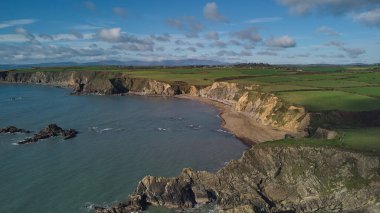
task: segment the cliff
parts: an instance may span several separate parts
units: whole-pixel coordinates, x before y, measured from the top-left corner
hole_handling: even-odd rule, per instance
[[[128,202],[109,208],[95,208],[96,213],[143,211],[149,205],[157,205],[172,208],[183,209],[214,202],[217,209],[229,212],[376,212],[380,205],[380,184],[379,167],[380,157],[330,148],[270,146],[264,146],[260,145],[245,152],[241,159],[232,161],[225,167],[215,174],[202,171],[194,171],[186,168],[178,177],[166,178],[147,176],[140,181],[136,190],[130,197]]]
[[[255,85],[245,86],[234,83],[222,82],[214,82],[211,86],[198,90],[194,87],[191,88],[189,94],[192,95],[197,95],[204,98],[216,101],[229,105],[237,112],[242,113],[247,117],[255,121],[278,129],[287,131],[294,134],[304,132],[308,126],[310,121],[310,116],[303,107],[295,106],[289,104],[280,99],[273,94],[260,92],[259,86]]]
[[[23,73],[13,72],[0,72],[0,81],[15,83],[24,83],[39,84],[57,86],[72,88],[75,94],[94,94],[105,95],[129,93],[145,95],[163,95],[172,96],[176,94],[183,93],[183,89],[187,89],[180,83],[174,83],[170,86],[168,83],[160,82],[154,80],[130,78],[126,75],[121,73],[99,72],[83,71],[79,72],[71,71],[66,72],[27,72]]]
[[[260,92],[255,86],[241,86],[235,83],[217,82],[209,86],[202,88],[182,82],[160,82],[155,80],[136,78],[132,78],[125,74],[121,73],[99,72],[84,71],[78,72],[73,71],[63,72],[24,72],[26,73],[8,71],[10,72],[0,72],[0,81],[6,82],[39,84],[66,87],[72,88],[74,94],[105,94],[103,95],[118,94],[155,95],[166,96],[172,96],[182,94],[199,97],[215,101],[231,106],[234,111],[241,114],[250,119],[252,123],[259,123],[280,130],[284,131],[283,136],[287,133],[297,135],[304,136],[310,119],[309,115],[303,107],[297,107],[288,104],[272,94],[264,93]]]

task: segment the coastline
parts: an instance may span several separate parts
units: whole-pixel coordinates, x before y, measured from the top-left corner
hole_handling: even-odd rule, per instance
[[[171,96],[159,94],[146,94],[139,92],[131,92],[119,94],[109,94],[87,93],[75,93],[73,92],[69,95],[87,95],[91,94],[95,95],[134,96],[142,96],[161,97],[163,98],[168,97],[192,100],[195,101],[210,105],[215,108],[219,111],[219,115],[222,120],[221,127],[227,130],[243,143],[249,146],[254,146],[255,144],[262,143],[270,141],[280,140],[284,138],[289,132],[282,130],[277,129],[271,126],[260,123],[260,121],[255,121],[251,119],[249,114],[235,111],[230,105],[225,103],[216,101],[209,98],[202,97],[186,94],[173,95]],[[43,86],[48,86],[69,89],[74,90],[70,86],[50,84],[39,83],[19,82],[11,82],[1,81],[2,84],[23,84]]]
[[[378,156],[371,156],[364,153],[354,153],[332,147],[294,146],[257,146],[244,152],[240,159],[231,161],[216,173],[186,169],[178,176],[170,178],[146,176],[139,182],[136,190],[129,196],[127,200],[111,207],[94,207],[95,213],[128,212],[141,212],[149,205],[173,208],[182,210],[215,202],[217,209],[224,210],[228,212],[252,212],[258,208],[263,209],[267,212],[300,212],[331,211],[370,210],[378,205],[378,183],[378,175],[376,171],[379,167]],[[292,129],[300,130],[303,125],[299,118],[306,122],[307,111],[294,106],[282,105],[275,96],[263,95],[253,100],[248,99],[248,93],[242,93],[236,85],[225,83],[216,83],[200,93],[174,88],[169,84],[146,80],[141,84],[115,84],[115,78],[112,85],[107,81],[92,83],[88,79],[85,84],[70,84],[71,81],[46,81],[51,83],[41,85],[58,85],[62,87],[74,89],[75,94],[152,96],[182,98],[201,102],[213,106],[219,110],[222,121],[221,126],[232,133],[237,138],[244,143],[250,145],[284,138],[288,132],[284,130],[279,130],[272,126],[283,127],[274,122],[273,115],[278,113],[283,122],[287,122],[286,129]],[[259,107],[261,122],[256,118],[251,104],[255,101],[262,103],[261,109],[269,109],[261,112]],[[21,79],[22,83],[42,84],[39,81]],[[332,186],[337,187],[332,189],[326,195],[326,188]],[[298,112],[300,116],[294,116],[294,112]],[[347,194],[343,198],[341,192]],[[352,186],[353,181],[358,185]],[[123,93],[127,89],[129,93]],[[235,104],[239,107],[234,108]]]
[[[255,122],[246,114],[239,112],[235,111],[230,105],[206,98],[194,96],[184,94],[175,96],[173,97],[184,99],[192,100],[201,102],[213,106],[221,112],[219,114],[222,120],[222,124],[221,127],[227,130],[233,134],[237,138],[244,143],[251,146],[260,143],[277,140],[283,139],[288,132],[276,129],[270,126],[262,124],[259,122]]]

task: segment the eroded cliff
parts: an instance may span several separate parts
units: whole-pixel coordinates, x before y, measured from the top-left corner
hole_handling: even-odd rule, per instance
[[[231,105],[234,110],[241,113],[257,122],[293,133],[304,133],[310,121],[310,116],[303,107],[291,105],[278,98],[273,94],[261,92],[258,85],[245,86],[227,82],[216,82],[209,86],[198,90],[194,86],[190,89],[189,94],[194,95],[213,100],[226,104]]]
[[[290,105],[280,99],[273,94],[263,93],[258,90],[258,86],[243,86],[235,83],[221,82],[216,82],[209,86],[203,87],[199,87],[182,82],[161,82],[154,80],[138,78],[132,78],[125,74],[121,73],[81,71],[79,72],[72,71],[62,72],[27,72],[23,73],[10,71],[0,73],[0,81],[19,83],[27,83],[59,86],[72,88],[75,94],[123,94],[152,95],[171,96],[183,94],[200,97],[220,102],[229,105],[237,112],[243,114],[254,122],[269,126],[303,136],[311,118],[304,108]]]
[[[380,208],[379,198],[380,192],[379,157],[330,148],[270,146],[259,146],[246,151],[241,159],[232,161],[225,167],[215,174],[202,171],[194,171],[186,168],[178,177],[170,178],[164,178],[148,176],[139,182],[137,189],[130,197],[128,202],[109,208],[94,208],[97,213],[142,211],[149,205],[157,205],[172,208],[183,209],[215,202],[217,210],[223,210],[229,212],[375,212]]]

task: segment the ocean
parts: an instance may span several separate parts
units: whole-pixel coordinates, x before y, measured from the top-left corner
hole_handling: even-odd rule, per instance
[[[146,175],[163,176],[177,176],[183,168],[192,168],[198,170],[216,171],[225,165],[230,159],[238,159],[247,147],[232,135],[220,128],[222,120],[218,115],[218,110],[208,105],[196,101],[174,98],[131,96],[102,96],[88,95],[78,96],[70,95],[69,89],[44,86],[13,84],[0,84],[0,128],[11,125],[36,132],[51,123],[55,123],[65,129],[75,128],[80,133],[74,138],[66,141],[58,137],[40,141],[34,144],[16,145],[17,142],[34,134],[0,134],[0,212],[15,212],[42,213],[91,212],[89,207],[93,205],[109,205],[116,202],[126,200],[127,196],[136,188],[138,181]],[[151,208],[150,212],[159,211]]]

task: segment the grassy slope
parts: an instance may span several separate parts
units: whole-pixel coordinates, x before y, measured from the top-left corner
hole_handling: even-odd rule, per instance
[[[225,81],[236,82],[244,84],[257,84],[261,85],[263,91],[275,93],[282,98],[291,103],[305,106],[310,111],[336,110],[351,111],[362,111],[380,109],[380,70],[375,67],[301,67],[297,69],[289,70],[270,68],[180,68],[142,69],[128,69],[109,66],[103,67],[80,67],[58,68],[47,68],[39,69],[39,71],[58,71],[83,70],[120,72],[127,73],[132,77],[147,78],[165,81],[185,81],[191,84],[200,85],[207,85],[217,81]],[[324,141],[312,139],[292,140],[284,140],[276,142],[275,144],[290,145],[299,145],[336,146],[340,147],[360,150],[380,152],[380,128],[371,128],[369,129],[360,129],[342,130],[345,132],[343,145],[338,141]],[[22,72],[37,71],[34,69],[23,69]]]
[[[343,130],[340,131],[344,132],[343,140],[338,139],[330,140],[323,140],[310,138],[294,139],[286,139],[278,141],[267,142],[265,143],[259,144],[259,146],[302,146],[329,147],[333,147],[352,150],[357,151],[363,151],[374,154],[379,155],[380,153],[380,127],[374,128],[353,129]]]

